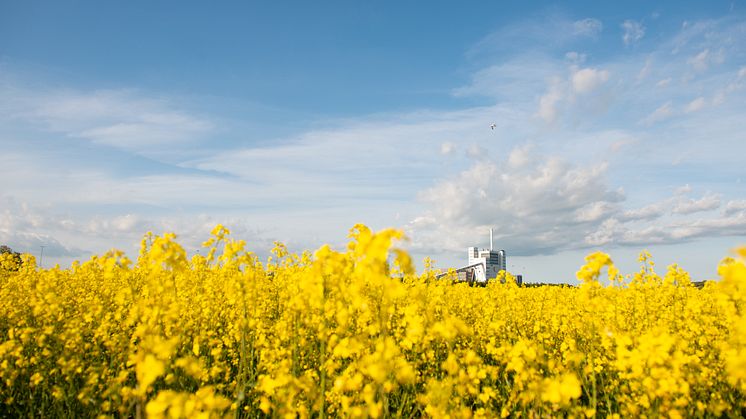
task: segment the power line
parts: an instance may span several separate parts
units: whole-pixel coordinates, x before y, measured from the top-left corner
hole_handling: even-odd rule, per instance
[[[43,268],[43,252],[45,247],[48,247],[44,245],[42,245],[40,246],[41,250],[40,257],[40,263],[39,261],[40,268]]]

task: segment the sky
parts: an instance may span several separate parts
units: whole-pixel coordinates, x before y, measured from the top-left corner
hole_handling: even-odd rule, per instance
[[[746,8],[744,1],[676,2],[354,2],[179,2],[0,1],[0,244],[41,257],[44,267],[69,264],[118,247],[134,257],[144,232],[175,232],[190,255],[196,253],[214,225],[221,223],[259,255],[266,255],[275,240],[285,242],[292,251],[313,250],[326,243],[343,250],[349,229],[358,222],[376,229],[392,227],[405,231],[403,246],[419,261],[428,256],[441,268],[465,266],[468,246],[489,247],[489,229],[493,227],[495,247],[507,251],[508,269],[530,282],[572,282],[586,254],[599,250],[609,253],[624,273],[638,271],[637,254],[649,250],[660,274],[675,261],[697,280],[715,278],[717,263],[737,246],[746,244]]]

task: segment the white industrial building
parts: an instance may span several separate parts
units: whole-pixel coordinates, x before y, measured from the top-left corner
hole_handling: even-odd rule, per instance
[[[490,249],[480,249],[477,247],[470,247],[467,249],[468,255],[468,265],[455,270],[459,280],[474,283],[479,283],[484,284],[489,280],[497,277],[500,270],[507,271],[507,263],[505,250],[494,250],[493,245],[493,230],[490,229]],[[446,276],[448,273],[438,274],[438,278]]]

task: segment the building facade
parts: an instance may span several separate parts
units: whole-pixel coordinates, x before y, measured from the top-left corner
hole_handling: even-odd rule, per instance
[[[496,251],[492,249],[480,249],[477,247],[471,247],[467,249],[468,255],[468,265],[482,264],[485,278],[476,278],[480,282],[484,282],[497,276],[500,270],[507,271],[507,264],[505,252],[504,250]]]

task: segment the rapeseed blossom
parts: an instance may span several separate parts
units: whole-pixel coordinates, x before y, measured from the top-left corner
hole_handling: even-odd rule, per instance
[[[135,262],[116,250],[67,268],[38,269],[34,257],[10,258],[0,254],[0,415],[4,417],[37,416],[80,417],[254,417],[264,415],[292,417],[341,416],[378,418],[396,416],[463,417],[555,416],[594,417],[722,416],[744,414],[746,402],[746,247],[720,262],[719,279],[696,289],[687,273],[675,264],[661,277],[649,254],[640,255],[641,271],[623,276],[606,253],[592,253],[578,272],[580,287],[519,287],[510,273],[503,271],[484,288],[435,278],[434,262],[427,260],[425,272],[417,275],[409,253],[393,246],[404,236],[392,228],[375,233],[362,224],[352,228],[348,247],[341,252],[325,246],[312,253],[293,254],[280,242],[264,262],[246,249],[246,242],[232,238],[228,229],[218,224],[205,244],[206,251],[189,259],[173,234],[146,234]],[[605,269],[609,282],[600,280]]]

